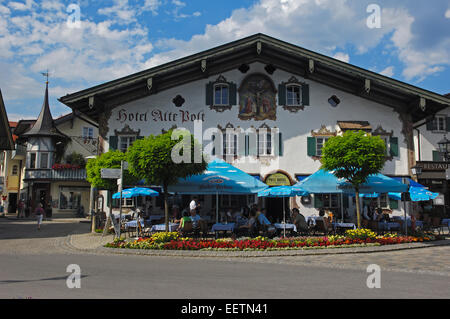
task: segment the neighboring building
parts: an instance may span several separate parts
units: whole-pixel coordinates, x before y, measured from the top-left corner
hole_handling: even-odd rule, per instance
[[[86,214],[88,213],[90,189],[90,185],[86,180],[86,171],[81,162],[85,161],[87,157],[96,155],[98,151],[98,127],[96,123],[71,113],[54,120],[51,114],[48,99],[48,82],[47,84],[42,109],[37,120],[20,120],[13,132],[17,137],[16,150],[11,157],[12,160],[20,160],[21,165],[19,171],[21,175],[20,198],[24,200],[33,211],[40,202],[46,206],[51,205],[53,217],[64,217],[73,216],[82,205]]]
[[[14,125],[13,123],[8,121],[8,119],[2,95],[0,90],[0,214],[4,214],[8,210],[9,202],[9,188],[11,180],[9,178],[9,170],[7,164],[7,155],[10,151],[14,149],[14,144],[13,137],[11,132],[10,123]]]
[[[444,159],[444,154],[440,152],[438,143],[445,138],[450,139],[448,135],[450,131],[450,107],[440,110],[431,116],[421,121],[416,122],[414,126],[414,133],[417,165],[422,168],[422,172],[418,177],[418,181],[432,191],[445,195],[434,201],[436,207],[448,214],[450,202],[450,189],[449,185],[450,173],[449,159]],[[447,94],[446,96],[450,101],[450,94]]]
[[[448,98],[301,48],[261,34],[240,40],[60,98],[62,103],[98,121],[101,152],[111,149],[126,150],[136,139],[166,131],[172,127],[187,128],[203,141],[205,152],[218,156],[222,153],[227,155],[226,160],[230,163],[272,186],[276,185],[293,184],[318,170],[320,166],[321,150],[327,139],[348,130],[364,130],[385,140],[387,148],[387,161],[382,173],[394,177],[408,177],[415,162],[414,153],[413,124],[449,106]],[[345,209],[354,212],[354,203],[346,198],[329,194],[291,200],[291,207],[299,206],[306,215],[316,214],[319,207],[333,208],[339,214]],[[252,203],[257,200],[255,196],[220,196],[220,208]],[[259,199],[275,220],[281,218],[281,199]],[[392,209],[396,215],[401,213],[399,202],[390,200],[384,194],[379,200],[381,206]],[[214,205],[214,196],[204,196],[204,206],[208,209]],[[187,206],[190,197],[183,196],[182,205]],[[202,127],[193,127],[196,120]],[[217,134],[212,138],[211,129]]]

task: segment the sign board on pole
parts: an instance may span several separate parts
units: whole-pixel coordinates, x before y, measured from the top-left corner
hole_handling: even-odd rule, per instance
[[[121,177],[121,170],[119,169],[108,169],[102,168],[101,171],[101,178],[110,179],[117,179]]]

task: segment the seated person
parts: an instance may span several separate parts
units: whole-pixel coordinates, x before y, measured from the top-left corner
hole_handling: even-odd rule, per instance
[[[181,231],[184,227],[185,222],[189,222],[192,221],[192,220],[187,211],[184,211],[183,213],[183,217],[179,220],[179,224],[178,231]]]
[[[196,210],[191,210],[190,213],[190,217],[192,221],[193,225],[193,228],[197,228],[199,227],[199,223],[201,219],[202,218],[198,215]]]
[[[307,225],[305,217],[300,213],[298,208],[293,208],[292,211],[292,219],[297,229],[297,232],[304,232],[308,231],[308,225]]]
[[[316,222],[318,219],[319,221],[323,221],[325,215],[325,211],[324,209],[320,209],[319,212],[319,217],[316,218]]]
[[[234,231],[235,234],[239,234],[243,232],[250,233],[252,229],[255,225],[256,219],[256,211],[252,209],[251,211],[250,209],[249,217],[245,224],[243,224],[235,228]]]
[[[261,225],[268,231],[269,235],[269,236],[274,234],[276,231],[276,229],[271,223],[266,216],[266,210],[265,208],[261,210],[258,210],[257,213],[257,222]]]

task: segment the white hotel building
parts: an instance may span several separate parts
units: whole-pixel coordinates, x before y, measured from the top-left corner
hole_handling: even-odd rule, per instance
[[[261,34],[252,36],[116,80],[62,97],[61,102],[99,123],[100,144],[103,152],[112,149],[125,150],[135,139],[158,134],[173,127],[186,128],[194,132],[194,120],[200,120],[203,133],[210,128],[222,130],[226,137],[223,147],[229,156],[227,161],[270,185],[291,185],[320,169],[321,148],[327,139],[349,129],[362,130],[385,139],[387,148],[387,160],[382,173],[392,177],[411,177],[411,169],[416,163],[413,128],[415,124],[445,109],[450,105],[449,98],[372,72]],[[290,207],[298,206],[305,215],[316,214],[319,207],[333,208],[340,215],[341,209],[347,209],[351,215],[355,208],[352,200],[335,195],[317,195],[308,197],[290,199]],[[268,214],[274,219],[281,218],[281,199],[262,199],[261,203],[268,209]],[[224,207],[255,201],[254,197],[221,196],[220,206]],[[384,195],[380,197],[380,206],[392,209],[394,214],[401,214],[402,205]],[[239,139],[232,134],[251,129],[259,132],[257,141],[253,144],[249,138]],[[212,206],[212,197],[204,196],[205,214]],[[189,197],[183,195],[183,205],[187,205]],[[264,128],[273,134],[262,133]],[[211,142],[203,140],[204,145]]]

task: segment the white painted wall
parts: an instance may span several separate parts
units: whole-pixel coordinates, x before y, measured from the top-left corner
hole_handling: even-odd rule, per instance
[[[380,125],[385,130],[389,132],[393,129],[393,136],[398,137],[399,145],[399,156],[391,161],[387,161],[382,173],[389,175],[409,175],[407,164],[407,151],[402,132],[402,123],[392,108],[373,102],[303,78],[296,74],[276,70],[271,77],[276,88],[282,82],[286,82],[294,75],[300,81],[310,84],[310,106],[306,106],[304,110],[297,113],[292,113],[277,106],[277,121],[266,120],[262,121],[243,121],[238,118],[239,106],[233,106],[231,110],[227,110],[222,113],[211,110],[205,104],[205,87],[208,82],[217,80],[218,75],[190,83],[155,94],[148,97],[125,104],[114,109],[108,123],[109,131],[108,136],[115,135],[114,130],[122,130],[125,125],[129,125],[133,130],[141,129],[141,135],[160,134],[163,129],[167,130],[174,125],[187,128],[193,132],[193,122],[182,122],[179,115],[176,121],[161,122],[153,119],[152,111],[159,109],[174,113],[178,113],[182,110],[188,111],[192,114],[204,114],[203,130],[219,125],[223,127],[230,123],[237,127],[248,128],[252,126],[258,127],[265,123],[271,127],[279,127],[283,135],[283,156],[273,161],[268,165],[260,164],[243,164],[235,163],[236,166],[251,174],[259,174],[263,177],[275,170],[281,169],[287,172],[294,178],[296,174],[312,174],[320,168],[320,162],[307,156],[307,137],[311,135],[311,130],[318,131],[323,124],[330,130],[335,131],[337,127],[337,121],[368,121],[374,130]],[[260,63],[253,63],[246,75],[237,70],[226,72],[222,74],[229,82],[237,83],[238,87],[247,75],[258,72],[268,75],[264,69],[264,65]],[[123,109],[129,114],[143,113],[147,114],[147,121],[133,121],[120,119],[119,113]],[[177,108],[171,100],[179,93],[186,101],[182,108]],[[337,95],[341,101],[338,107],[334,108],[329,105],[328,100],[333,95]],[[317,214],[316,210],[309,207],[303,207],[304,215]],[[106,151],[109,143],[106,142]]]

